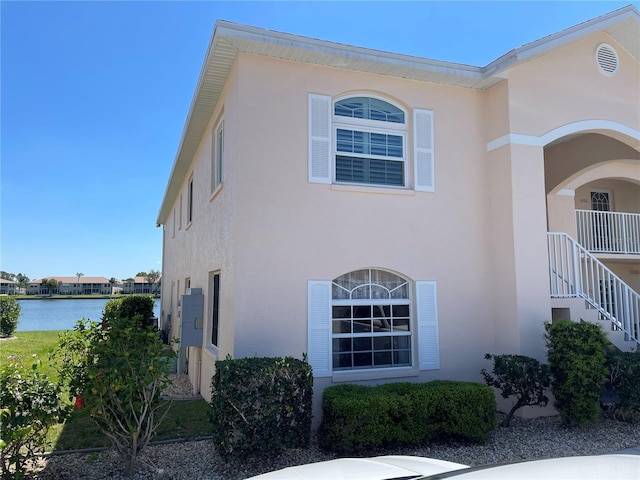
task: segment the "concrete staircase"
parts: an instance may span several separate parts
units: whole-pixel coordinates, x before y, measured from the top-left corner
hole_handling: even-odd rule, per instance
[[[581,245],[565,233],[553,233],[549,232],[547,236],[548,240],[550,290],[552,301],[552,319],[564,318],[575,321],[583,321],[602,325],[614,345],[623,351],[637,351],[640,341],[640,295]]]
[[[582,321],[602,326],[612,344],[616,346],[620,351],[627,352],[633,352],[638,350],[639,344],[621,329],[615,326],[614,322],[602,315],[599,309],[594,307],[588,302],[581,298],[552,298],[551,301],[553,316],[553,320],[562,319],[577,321]]]

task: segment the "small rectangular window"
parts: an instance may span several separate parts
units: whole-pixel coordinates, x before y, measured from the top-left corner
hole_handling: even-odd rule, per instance
[[[211,303],[212,306],[210,319],[211,345],[218,346],[219,317],[219,287],[220,273],[210,273],[209,283]]]
[[[335,128],[335,182],[343,183],[377,185],[399,187],[406,187],[405,137],[403,133],[395,134],[343,128]]]
[[[213,193],[219,185],[223,182],[224,168],[224,120],[221,120],[214,129],[213,134],[212,170],[211,192]]]
[[[193,177],[191,177],[189,181],[188,188],[187,214],[187,223],[191,223],[193,219]]]

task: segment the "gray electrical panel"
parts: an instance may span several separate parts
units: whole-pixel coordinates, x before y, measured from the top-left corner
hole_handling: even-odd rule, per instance
[[[204,302],[204,297],[200,288],[191,288],[186,290],[186,294],[181,297],[181,304],[180,308],[181,312],[180,347],[196,346],[202,346],[203,336],[203,324]]]

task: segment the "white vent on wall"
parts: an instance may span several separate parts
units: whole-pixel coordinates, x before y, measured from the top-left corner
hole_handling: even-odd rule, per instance
[[[617,53],[611,45],[603,43],[596,48],[596,63],[600,71],[604,74],[609,76],[616,73],[619,65],[619,61]]]

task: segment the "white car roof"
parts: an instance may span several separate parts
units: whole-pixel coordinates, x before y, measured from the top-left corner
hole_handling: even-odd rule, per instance
[[[467,468],[466,465],[451,462],[428,458],[405,456],[382,456],[367,458],[343,458],[327,461],[291,467],[257,476],[246,480],[381,480],[423,476]]]
[[[467,470],[437,474],[420,480],[439,480],[443,479],[458,480],[595,480],[640,480],[640,455],[615,454],[565,457],[520,462],[481,467],[473,467]]]

